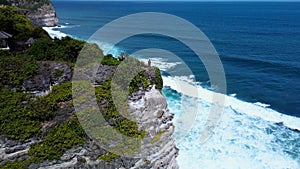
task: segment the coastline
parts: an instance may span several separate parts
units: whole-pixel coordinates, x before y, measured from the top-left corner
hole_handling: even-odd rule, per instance
[[[249,116],[253,116],[258,117],[271,122],[278,123],[282,123],[288,128],[300,131],[300,118],[288,115],[283,114],[273,109],[269,108],[270,105],[258,102],[254,103],[244,101],[239,99],[235,96],[225,95],[226,99],[225,107],[230,107],[234,110],[239,112],[248,114]],[[163,76],[164,82],[164,87],[170,87],[174,90],[178,92],[189,96],[198,98],[206,101],[212,103],[212,96],[214,92],[210,90],[204,88],[192,81],[192,79],[186,78],[183,79],[179,77],[175,77],[175,78]],[[60,38],[68,36],[74,37],[66,34],[57,30],[51,30],[60,27],[43,27],[44,30],[47,31],[52,38]],[[193,91],[197,91],[200,93],[189,94],[191,93],[186,93],[176,86],[184,86],[187,88],[193,88]],[[163,64],[159,65],[154,62],[154,66],[156,66],[162,70],[166,70]],[[145,62],[148,60],[143,59],[139,59]],[[172,66],[174,65],[169,65]]]
[[[226,101],[225,105],[226,109],[226,115],[229,113],[239,115],[241,115],[248,120],[254,119],[259,121],[259,123],[263,123],[268,122],[268,124],[274,127],[278,128],[278,130],[284,130],[285,127],[292,131],[294,130],[296,133],[296,135],[292,137],[297,137],[297,133],[300,133],[300,118],[283,114],[275,110],[271,109],[268,105],[258,102],[252,103],[241,100],[236,97],[238,93],[234,95],[226,95]],[[195,88],[201,93],[196,96],[198,100],[203,100],[209,104],[211,104],[211,97],[213,92],[200,86],[199,83],[192,82],[189,77],[174,77],[162,76],[164,81],[164,87],[167,88],[169,87],[176,92],[180,94],[188,94],[186,93],[182,93],[181,89],[177,87],[177,83],[182,84],[183,86]],[[200,151],[195,148],[185,148],[191,146],[188,144],[194,144],[199,141],[194,140],[195,142],[190,142],[179,143],[179,147],[180,152],[177,160],[180,168],[186,168],[187,162],[192,162],[196,160],[197,154],[194,154],[193,158],[189,157],[191,154],[196,153],[191,150]],[[176,104],[171,104],[174,102],[172,97],[168,96],[163,92],[168,102],[168,106],[171,111],[175,113],[174,126],[181,126],[180,118],[180,114],[184,112],[179,112]],[[281,159],[279,156],[275,159],[278,161],[286,160],[291,162],[290,166],[297,165],[290,159]],[[165,70],[169,67],[163,67],[159,65],[166,65],[166,63],[161,63],[153,66],[158,66],[161,70]],[[200,121],[206,120],[205,116],[197,120],[201,125]],[[221,128],[216,131],[219,132],[226,130]],[[194,129],[199,130],[203,127],[199,125],[199,128],[192,128]],[[192,139],[189,134],[185,139]],[[202,150],[203,152],[209,151],[208,154],[213,150]],[[176,141],[176,129],[181,127],[177,127],[175,130],[175,135],[174,137]],[[229,153],[234,153],[229,150],[225,149]],[[237,118],[234,115],[233,118]],[[242,151],[248,151],[247,149]],[[249,156],[244,158],[250,158]],[[59,30],[57,33],[60,34]],[[225,123],[227,120],[225,118]],[[259,149],[255,151],[260,151]],[[169,65],[170,67],[173,65]]]
[[[141,153],[143,154],[149,154],[149,152],[153,152],[148,156],[146,156],[137,161],[135,165],[130,168],[150,168],[157,168],[161,167],[169,169],[178,169],[178,165],[176,159],[179,149],[177,149],[174,138],[172,136],[174,132],[174,126],[172,121],[174,117],[174,113],[170,112],[167,106],[166,98],[162,95],[160,91],[153,86],[149,85],[151,86],[145,90],[147,91],[141,91],[141,89],[133,94],[129,100],[131,119],[138,119],[142,117],[143,124],[138,122],[139,130],[143,130],[147,131],[147,136],[142,141],[143,149]],[[57,26],[55,27],[43,27],[44,30],[48,32],[52,39],[57,38],[61,39],[69,35],[63,33],[59,31],[52,29],[60,28]],[[161,111],[164,113],[159,118],[156,114]],[[154,142],[155,138],[159,138],[159,145]],[[150,73],[150,77],[156,73]],[[100,163],[95,162],[97,167]],[[64,167],[64,163],[59,165]],[[71,163],[74,165],[77,163],[73,162]],[[73,38],[75,37],[69,36]],[[128,161],[124,161],[125,163]]]
[[[74,14],[82,8],[76,10],[76,4],[61,3],[67,5],[61,7],[65,13],[61,24],[53,27],[43,27],[44,39],[35,38],[37,44],[29,45],[24,57],[7,56],[3,58],[3,78],[5,83],[6,75],[11,79],[27,77],[31,74],[30,78],[20,82],[22,89],[13,92],[5,85],[2,97],[4,107],[1,118],[4,129],[4,135],[0,139],[0,154],[3,158],[0,162],[1,168],[3,164],[9,168],[40,168],[146,168],[188,169],[193,168],[225,169],[232,168],[248,168],[271,169],[285,168],[294,169],[300,168],[300,116],[297,115],[299,107],[290,106],[300,102],[292,91],[300,91],[298,77],[290,78],[291,75],[297,75],[297,60],[292,53],[287,53],[290,48],[280,48],[270,42],[263,48],[255,48],[264,44],[255,40],[268,39],[286,31],[292,33],[298,30],[279,28],[269,30],[269,34],[261,34],[261,28],[265,25],[253,26],[247,26],[246,22],[237,26],[246,26],[252,30],[239,31],[223,24],[221,28],[228,35],[236,35],[238,42],[243,42],[244,34],[250,35],[246,46],[242,44],[231,46],[236,42],[227,40],[218,31],[213,39],[214,45],[221,46],[220,54],[227,72],[228,83],[234,83],[228,86],[230,93],[224,95],[213,91],[215,87],[210,85],[201,69],[195,68],[198,64],[189,65],[197,76],[191,75],[182,71],[181,62],[186,60],[196,61],[192,54],[172,43],[166,45],[172,50],[183,60],[168,59],[168,55],[158,54],[152,54],[130,55],[134,58],[147,63],[151,59],[151,66],[160,68],[162,75],[158,76],[149,67],[144,75],[149,82],[149,87],[141,87],[128,98],[132,116],[114,124],[122,115],[117,111],[107,109],[109,119],[105,121],[107,126],[117,126],[131,132],[135,136],[141,137],[148,153],[144,158],[133,158],[115,155],[120,153],[108,152],[104,147],[97,144],[87,136],[87,131],[79,132],[76,128],[82,125],[77,121],[78,117],[74,109],[74,97],[72,87],[73,66],[85,42],[97,44],[103,51],[104,55],[111,54],[118,57],[122,53],[130,53],[148,48],[157,39],[159,50],[168,39],[154,37],[147,35],[133,41],[121,43],[111,49],[112,45],[99,41],[91,41],[79,38],[87,38],[91,30],[96,27],[95,22],[106,23],[116,13],[105,10],[98,12],[96,5],[88,6],[89,2],[81,2],[87,5],[87,9],[96,13]],[[110,83],[103,83],[111,74],[121,61],[109,56],[110,61],[103,63],[96,72],[95,85],[99,94],[107,97],[101,99],[99,104],[105,108],[114,105],[106,92]],[[214,104],[222,108],[222,116],[217,125],[208,125]],[[194,24],[207,24],[210,31],[216,28],[213,22],[215,15],[207,21],[204,12],[200,21]],[[36,96],[40,94],[48,96],[23,101],[18,95],[25,91]],[[179,6],[179,10],[186,14],[191,14],[183,10],[197,10],[191,18],[195,17],[199,7],[186,3],[185,9]],[[237,9],[238,14],[248,16],[247,22],[259,22],[262,18],[253,17],[246,15],[249,8],[245,8],[246,14]],[[216,127],[209,139],[203,143],[201,139],[202,134]],[[214,100],[213,95],[223,96],[226,102],[221,105]],[[111,9],[118,9],[123,6],[121,2],[117,2],[118,6],[106,5]],[[275,25],[282,22],[266,15],[265,20],[273,20]],[[291,91],[286,87],[285,79],[296,81],[289,86]],[[278,54],[268,55],[268,45],[271,51],[278,50]],[[281,59],[286,56],[295,60],[289,65],[287,59]],[[74,140],[79,142],[67,148],[63,148]],[[15,72],[26,65],[31,65],[24,71]],[[27,107],[28,118],[23,118],[22,114]],[[137,125],[133,126],[126,119],[138,119],[133,121]],[[117,12],[132,11],[129,6]],[[283,40],[279,43],[284,43],[288,46],[295,44]],[[156,80],[152,84],[152,79],[154,75],[163,79]],[[251,40],[258,33],[259,39],[254,39],[255,43],[251,44]],[[220,13],[227,7],[220,5]],[[67,125],[75,121],[75,128]],[[126,146],[121,145],[123,151],[127,152]],[[159,89],[155,89],[153,84],[159,84]],[[152,3],[146,6],[142,5],[144,9],[150,7]],[[116,93],[121,97],[127,95],[120,93]],[[174,26],[166,28],[176,30]],[[46,154],[46,160],[40,160]],[[237,19],[235,14],[232,19]],[[281,12],[275,9],[271,11]],[[72,38],[63,38],[68,36]]]

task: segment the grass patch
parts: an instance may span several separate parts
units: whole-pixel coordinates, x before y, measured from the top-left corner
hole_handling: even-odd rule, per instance
[[[18,92],[22,90],[22,85],[24,81],[25,80],[31,77],[37,73],[38,69],[38,67],[35,60],[31,57],[26,55],[25,56],[12,54],[8,52],[1,52],[0,50],[0,77],[1,81],[0,82],[3,86],[7,86],[11,88],[15,88]]]
[[[157,143],[161,140],[161,136],[166,132],[163,130],[160,131],[155,135],[151,141],[151,144],[153,144]]]
[[[45,160],[58,160],[62,156],[65,151],[71,148],[79,146],[83,144],[85,140],[85,133],[78,121],[77,119],[73,119],[73,120],[68,121],[64,124],[61,125],[56,128],[51,130],[47,136],[43,139],[43,141],[37,144],[32,145],[29,151],[29,155],[37,162],[41,162]]]
[[[108,153],[106,154],[100,155],[98,158],[98,160],[107,162],[111,162],[112,160],[117,158],[120,156],[112,153]]]

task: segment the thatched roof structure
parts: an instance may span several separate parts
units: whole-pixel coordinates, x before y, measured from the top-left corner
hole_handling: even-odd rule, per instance
[[[35,39],[33,38],[29,38],[25,43],[26,45],[30,45],[35,42]]]
[[[0,39],[7,39],[12,37],[13,36],[3,31],[0,31]]]

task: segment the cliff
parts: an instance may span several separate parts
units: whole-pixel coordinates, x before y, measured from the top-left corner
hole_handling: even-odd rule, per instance
[[[59,20],[59,19],[56,14],[53,4],[49,1],[51,0],[7,0],[10,5],[15,6],[20,8],[20,10],[18,10],[18,12],[27,16],[35,25],[49,27],[56,26]]]
[[[51,27],[56,26],[59,21],[59,19],[56,14],[56,13],[52,4],[46,4],[37,9],[37,11],[33,12],[28,15],[28,18],[35,24],[40,26]]]
[[[146,92],[140,91],[134,94],[130,99],[131,118],[138,118],[141,123],[139,124],[139,128],[146,131],[147,135],[142,144],[145,148],[143,151],[147,154],[146,158],[138,160],[132,168],[134,169],[143,168],[150,168],[173,169],[178,169],[176,158],[178,154],[178,150],[175,145],[175,142],[172,136],[174,130],[174,126],[172,122],[174,115],[168,110],[166,101],[164,97],[160,92],[160,91],[151,86]]]
[[[97,102],[102,111],[108,126],[112,126],[123,134],[135,138],[142,138],[141,143],[144,156],[137,158],[124,157],[107,151],[97,144],[95,140],[90,138],[83,129],[75,112],[72,96],[72,86],[71,79],[73,75],[73,67],[80,52],[85,45],[91,47],[91,53],[103,56],[102,50],[95,44],[90,44],[67,37],[60,39],[51,39],[45,35],[41,28],[32,25],[25,15],[38,25],[45,26],[53,26],[58,22],[52,4],[47,1],[27,0],[23,1],[9,0],[11,4],[31,11],[18,10],[21,15],[16,13],[12,7],[0,8],[0,15],[7,19],[0,20],[3,26],[3,30],[13,33],[15,40],[25,40],[31,37],[36,39],[32,44],[18,53],[7,51],[0,51],[0,164],[0,168],[10,169],[35,168],[47,169],[66,168],[101,168],[108,169],[113,168],[121,169],[134,168],[177,169],[176,157],[178,152],[172,137],[175,128],[172,123],[173,115],[168,109],[166,101],[161,93],[162,83],[160,72],[157,68],[144,66],[144,70],[134,78],[129,94],[122,94],[127,98],[129,118],[125,118],[119,113],[111,102],[112,98],[110,87],[111,79],[122,59],[117,59],[110,55],[104,56],[91,86],[95,86]],[[8,12],[11,17],[5,17]]]
[[[160,169],[178,169],[176,158],[178,154],[178,150],[175,145],[172,135],[174,131],[174,127],[172,123],[173,115],[168,109],[166,101],[160,90],[155,88],[155,84],[151,84],[150,81],[155,78],[157,69],[153,68],[147,68],[146,75],[149,85],[144,90],[141,86],[128,99],[130,119],[139,119],[138,126],[139,131],[145,131],[147,133],[142,142],[142,146],[146,148],[142,151],[149,153],[146,157],[136,158],[122,157],[108,152],[97,145],[95,141],[86,136],[84,141],[76,146],[71,147],[62,152],[62,154],[59,158],[51,159],[54,154],[50,154],[50,159],[45,158],[30,160],[34,154],[40,151],[45,151],[45,153],[50,153],[46,145],[47,135],[51,134],[54,129],[58,126],[63,125],[76,118],[72,104],[72,100],[68,99],[60,102],[53,118],[42,123],[42,137],[33,137],[22,142],[14,140],[4,136],[0,137],[0,169],[4,164],[4,168],[22,168],[26,166],[29,168],[51,169],[58,168],[82,168],[125,169],[149,168]],[[70,64],[50,61],[37,62],[38,70],[36,74],[22,83],[22,90],[32,93],[33,99],[35,94],[46,98],[53,93],[60,96],[59,92],[68,93],[67,91],[61,91],[60,86],[71,80],[72,74]],[[104,65],[101,64],[96,74],[95,85],[103,85],[115,72],[116,66]],[[35,145],[43,145],[44,141],[44,145],[43,150],[38,151],[34,149]],[[61,144],[65,144],[66,140],[62,140]],[[54,89],[53,85],[59,86]],[[64,86],[63,90],[68,90]],[[100,104],[107,104],[102,102]],[[59,87],[60,91],[57,90]]]

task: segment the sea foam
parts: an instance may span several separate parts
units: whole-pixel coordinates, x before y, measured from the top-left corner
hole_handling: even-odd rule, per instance
[[[167,99],[169,109],[175,114],[174,123],[176,127],[174,137],[177,141],[177,145],[180,150],[179,156],[177,158],[180,168],[187,169],[193,168],[226,169],[230,168],[233,169],[250,169],[254,168],[261,169],[296,169],[300,168],[300,132],[290,129],[300,129],[300,119],[295,117],[284,115],[263,105],[256,103],[250,103],[243,101],[231,96],[225,96],[226,101],[224,111],[216,130],[207,142],[201,144],[199,139],[202,133],[209,113],[211,108],[214,103],[212,98],[213,92],[198,85],[191,81],[182,80],[182,77],[171,77],[163,76],[164,84],[165,87],[163,91]],[[193,107],[196,98],[199,110],[197,115],[194,120],[192,128],[183,138],[179,137],[180,127],[183,125],[181,119],[183,114],[190,113],[181,107]],[[192,103],[189,105],[182,105],[182,99],[191,99],[183,103]],[[198,92],[189,92],[189,88],[193,91],[197,90]],[[183,97],[187,95],[192,97]]]
[[[58,30],[54,30],[60,27],[43,27],[44,30],[49,34],[51,38],[59,38],[60,39],[67,36],[67,34],[63,33]]]
[[[247,114],[252,116],[261,118],[267,121],[270,121],[276,123],[282,123],[289,128],[299,130],[300,132],[300,118],[295,117],[282,114],[272,109],[266,107],[270,106],[260,103],[251,103],[240,100],[236,98],[225,95],[225,102],[224,107],[230,107],[234,110],[238,112]],[[182,80],[182,78],[172,77],[163,76],[164,85],[170,87],[174,90],[185,95],[198,98],[207,102],[213,103],[213,95],[221,95],[223,94],[215,93],[198,85],[192,84],[189,82]],[[188,91],[198,91],[198,93],[192,92]]]

